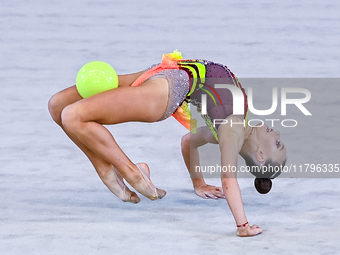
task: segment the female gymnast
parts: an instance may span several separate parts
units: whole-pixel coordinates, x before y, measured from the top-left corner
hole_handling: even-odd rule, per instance
[[[185,136],[182,140],[182,151],[188,169],[198,162],[192,159],[190,165],[190,149],[187,144],[194,143],[196,148],[208,142],[220,143],[222,165],[237,165],[237,157],[238,153],[249,160],[260,162],[270,161],[283,162],[285,158],[285,147],[279,140],[279,134],[264,127],[258,129],[224,125],[212,125],[211,119],[219,118],[240,120],[240,116],[234,116],[230,110],[230,102],[224,102],[231,97],[220,96],[227,90],[217,91],[211,86],[215,78],[220,78],[219,82],[227,82],[236,86],[240,86],[236,78],[226,67],[209,61],[197,60],[182,60],[177,51],[171,54],[164,55],[161,63],[141,72],[119,76],[119,87],[84,99],[77,92],[76,86],[70,87],[54,95],[49,101],[48,108],[53,119],[64,131],[69,137],[86,155],[93,165],[104,184],[118,197],[125,202],[139,203],[140,199],[137,194],[129,189],[124,183],[124,179],[137,191],[151,200],[161,199],[167,194],[164,190],[156,188],[150,179],[150,170],[146,163],[133,163],[117,144],[113,136],[103,125],[134,121],[147,122],[154,122],[163,120],[172,115],[189,130],[194,130],[187,103],[193,103],[199,110],[201,106],[197,96],[203,91],[209,94],[214,93],[218,100],[213,100],[214,105],[208,100],[208,114],[204,117],[209,128],[199,128],[195,134]],[[261,233],[262,229],[255,225],[249,225],[244,212],[242,199],[235,173],[222,173],[222,180],[223,191],[235,219],[239,236],[252,236]],[[221,193],[215,193],[210,191],[211,186],[204,185],[200,178],[200,185],[194,184],[196,193],[209,196],[221,196]],[[273,149],[273,143],[278,150]]]

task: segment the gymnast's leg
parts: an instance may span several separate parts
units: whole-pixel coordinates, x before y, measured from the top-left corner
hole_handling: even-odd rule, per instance
[[[82,100],[82,98],[77,91],[76,86],[72,86],[54,95],[49,101],[48,107],[51,115],[53,119],[65,132],[70,138],[85,154],[89,159],[93,165],[102,181],[109,189],[112,192],[119,197],[122,201],[127,202],[138,203],[140,200],[136,193],[129,190],[120,179],[119,172],[117,176],[117,170],[108,162],[101,157],[96,154],[85,146],[77,139],[69,134],[63,127],[61,117],[61,113],[65,107],[77,101]],[[125,87],[130,86],[135,79],[140,76],[143,72],[138,73],[125,75],[119,75],[119,87]]]
[[[147,81],[137,87],[119,87],[76,102],[65,107],[62,112],[61,117],[62,125],[68,134],[76,139],[101,158],[113,165],[126,180],[140,193],[153,200],[164,196],[165,192],[154,188],[153,184],[148,180],[149,174],[148,168],[146,164],[134,165],[120,148],[111,134],[102,124],[116,124],[131,121],[154,122],[160,119],[166,108],[168,100],[168,84],[165,78],[154,78]]]

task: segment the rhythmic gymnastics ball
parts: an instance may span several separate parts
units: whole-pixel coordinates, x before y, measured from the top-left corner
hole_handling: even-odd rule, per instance
[[[112,66],[104,62],[100,61],[94,61],[86,64],[80,69],[77,75],[76,80],[76,86],[79,93],[83,98],[86,98],[105,91],[119,87],[118,86],[118,76],[116,72]]]
[[[271,190],[272,186],[272,181],[269,179],[267,179],[255,178],[254,183],[256,190],[261,194],[266,194]]]

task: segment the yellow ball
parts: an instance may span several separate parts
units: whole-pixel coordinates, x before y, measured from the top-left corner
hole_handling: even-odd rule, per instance
[[[113,67],[106,63],[101,61],[94,61],[86,64],[80,69],[77,75],[76,82],[76,86],[79,93],[84,99],[91,96],[108,90],[118,88],[118,76],[116,72]]]

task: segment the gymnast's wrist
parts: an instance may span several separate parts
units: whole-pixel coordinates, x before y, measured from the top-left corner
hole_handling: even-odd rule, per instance
[[[248,226],[249,225],[248,221],[243,224],[236,224],[237,228],[244,228]]]
[[[203,178],[193,178],[192,181],[194,189],[196,189],[205,185],[206,185],[206,184]]]

